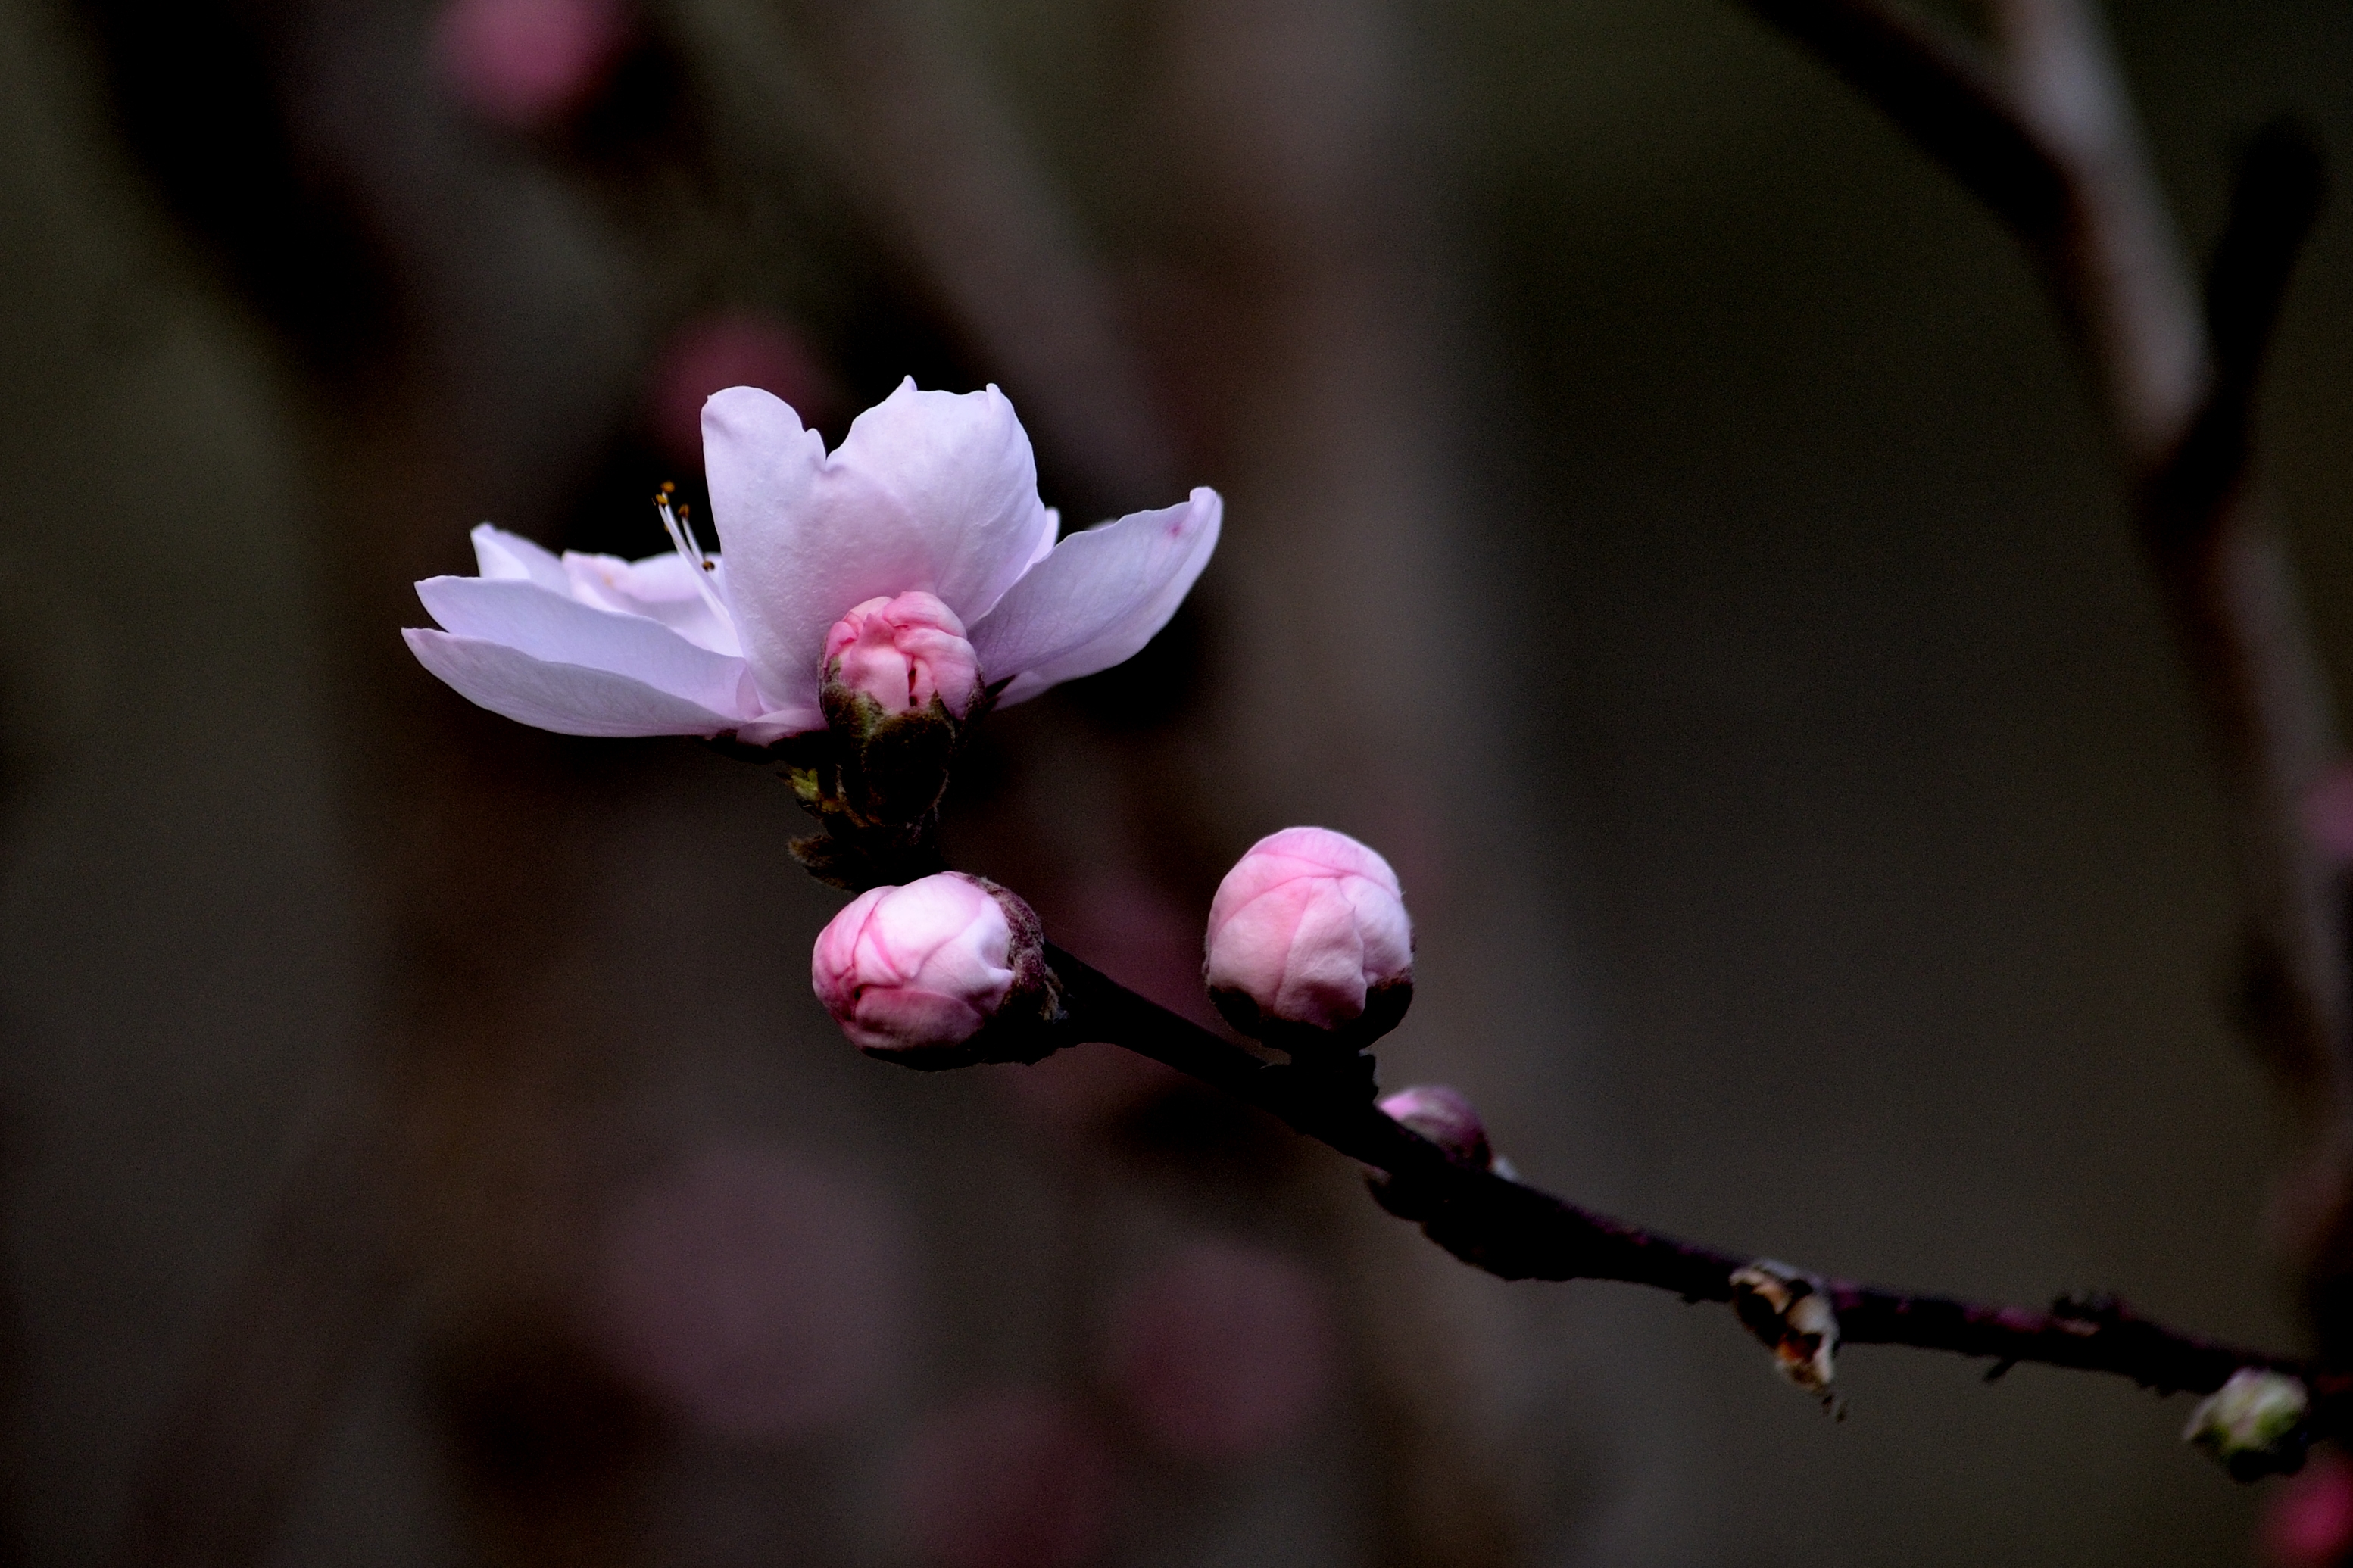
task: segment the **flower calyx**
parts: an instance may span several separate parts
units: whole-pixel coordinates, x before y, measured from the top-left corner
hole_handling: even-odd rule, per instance
[[[2312,1437],[2309,1423],[2312,1403],[2311,1390],[2301,1377],[2252,1365],[2233,1372],[2222,1387],[2198,1404],[2184,1430],[2183,1440],[2206,1450],[2236,1479],[2246,1482],[2274,1474],[2293,1474],[2303,1467]]]
[[[1824,1280],[1776,1260],[1760,1258],[1730,1275],[1733,1308],[1741,1323],[1773,1353],[1777,1369],[1799,1388],[1821,1399],[1826,1409],[1837,1408],[1831,1388],[1841,1330]]]
[[[976,658],[955,614],[930,593],[911,592],[860,603],[834,625],[826,643],[819,695],[826,729],[786,742],[788,774],[799,803],[823,825],[824,832],[795,842],[795,855],[818,879],[854,891],[936,870],[936,817],[956,753],[967,734],[991,708],[1000,689],[982,685]]]

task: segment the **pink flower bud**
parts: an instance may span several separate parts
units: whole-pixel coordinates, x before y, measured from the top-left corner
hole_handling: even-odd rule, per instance
[[[978,661],[960,619],[939,598],[926,592],[910,591],[889,599],[875,597],[857,605],[833,626],[826,640],[822,667],[826,679],[873,699],[887,714],[925,710],[936,695],[959,720],[968,713],[980,690]]]
[[[1015,922],[1005,900],[1012,898],[982,879],[946,871],[902,886],[871,889],[839,911],[819,935],[813,952],[814,991],[855,1045],[871,1054],[902,1056],[960,1047],[978,1033],[1006,1003],[1026,968],[1040,963],[1036,952],[1016,952]]]
[[[1261,839],[1227,873],[1215,896],[1208,919],[1205,978],[1222,1012],[1244,1032],[1261,1033],[1270,1020],[1322,1031],[1342,1031],[1360,1044],[1395,1026],[1411,995],[1412,931],[1395,872],[1377,852],[1344,835],[1319,827],[1293,827]]]
[[[1438,1145],[1454,1163],[1482,1170],[1493,1164],[1493,1155],[1484,1127],[1473,1106],[1459,1091],[1443,1085],[1414,1086],[1380,1100],[1377,1108],[1402,1125]]]

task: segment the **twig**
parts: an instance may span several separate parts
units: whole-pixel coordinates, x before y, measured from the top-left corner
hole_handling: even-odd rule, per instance
[[[1614,1280],[1664,1289],[1690,1302],[1734,1302],[1736,1275],[1758,1260],[1682,1241],[1599,1215],[1503,1175],[1452,1162],[1443,1150],[1378,1110],[1357,1074],[1267,1061],[1130,991],[1060,948],[1049,946],[1047,959],[1065,988],[1066,1038],[1113,1043],[1179,1069],[1387,1175],[1378,1194],[1388,1210],[1420,1224],[1430,1238],[1464,1261],[1504,1279]],[[1901,1345],[1997,1360],[1997,1373],[2020,1362],[2115,1373],[2161,1392],[2212,1393],[2241,1367],[2263,1368],[2302,1377],[2316,1394],[2316,1430],[2343,1421],[2353,1379],[2321,1373],[2300,1359],[2223,1344],[2140,1319],[2111,1298],[2063,1300],[2045,1311],[1925,1296],[1833,1279],[1817,1285],[1833,1307],[1843,1342]]]

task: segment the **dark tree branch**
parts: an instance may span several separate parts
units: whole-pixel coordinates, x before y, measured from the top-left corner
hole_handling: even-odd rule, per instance
[[[1812,51],[1938,162],[1963,185],[2038,248],[2057,245],[2066,226],[2070,201],[2066,174],[2058,160],[2023,121],[1985,49],[1951,30],[1875,0],[1745,0],[1750,10]]]
[[[2242,151],[2233,184],[2229,217],[2209,268],[2205,294],[2206,321],[2215,356],[2211,384],[2193,423],[2168,458],[2145,479],[2142,505],[2158,548],[2173,552],[2195,548],[2217,525],[2249,465],[2252,406],[2262,365],[2297,257],[2318,216],[2326,185],[2322,153],[2308,127],[2285,117],[2263,127]]]
[[[2247,1024],[2258,1042],[2316,1101],[2328,1184],[2342,1188],[2353,1159],[2353,1067],[2348,1067],[2345,924],[2332,875],[2301,831],[2301,801],[2337,751],[2330,706],[2281,545],[2249,495],[2249,422],[2259,369],[2297,253],[2316,217],[2321,191],[2320,152],[2308,133],[2284,123],[2256,136],[2238,166],[2230,222],[2211,268],[2202,318],[2120,81],[2090,0],[1991,0],[2002,58],[1915,17],[1895,0],[1745,0],[1750,10],[1817,53],[2012,228],[2037,260],[2058,311],[2095,377],[2131,497],[2137,528],[2198,697],[2232,808],[2234,856],[2247,926]],[[2306,1226],[2314,1254],[2353,1251],[2327,1237],[2353,1208],[2331,1198]]]
[[[1734,1302],[1736,1275],[1758,1260],[1678,1240],[1601,1215],[1504,1176],[1451,1161],[1440,1148],[1381,1112],[1366,1091],[1370,1076],[1355,1070],[1271,1062],[1138,995],[1060,948],[1049,947],[1047,960],[1064,986],[1065,1040],[1109,1042],[1176,1068],[1386,1175],[1376,1190],[1389,1211],[1421,1225],[1431,1239],[1466,1262],[1504,1279],[1614,1280],[1656,1287],[1690,1301]],[[2212,1393],[2241,1367],[2261,1368],[2302,1376],[2316,1394],[2316,1428],[2343,1421],[2353,1380],[2324,1374],[2296,1358],[2222,1344],[2138,1318],[2112,1299],[2062,1300],[2047,1312],[1916,1295],[1838,1280],[1818,1286],[1833,1306],[1842,1342],[1901,1345],[1995,1360],[1997,1373],[2020,1362],[2114,1373],[2161,1392]]]

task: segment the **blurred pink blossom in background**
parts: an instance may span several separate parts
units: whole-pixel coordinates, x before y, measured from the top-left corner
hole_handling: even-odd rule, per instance
[[[794,407],[807,425],[823,425],[839,412],[840,397],[818,358],[792,326],[771,316],[745,310],[698,316],[675,330],[657,357],[647,400],[653,434],[664,455],[691,470],[702,465],[702,409],[706,398],[723,388],[743,385],[765,389]]]
[[[2276,1485],[2264,1499],[2259,1531],[2264,1558],[2281,1568],[2329,1568],[2353,1552],[2353,1462],[2332,1451],[2316,1452],[2301,1473]]]
[[[627,1196],[613,1214],[602,1249],[596,1301],[598,1338],[623,1373],[706,1430],[740,1440],[794,1437],[855,1414],[880,1394],[902,1359],[909,1312],[911,1245],[903,1217],[890,1198],[853,1177],[786,1150],[728,1142],[707,1147]]]
[[[1323,1408],[1336,1382],[1337,1345],[1332,1313],[1322,1285],[1301,1261],[1280,1251],[1219,1240],[1190,1242],[1125,1291],[1113,1311],[1107,1371],[1123,1404],[1159,1447],[1179,1458],[1235,1458],[1253,1455],[1296,1433]]]
[[[511,129],[532,130],[549,125],[586,104],[605,83],[630,40],[633,28],[620,0],[448,0],[434,21],[433,44],[437,65],[463,102],[484,120]]]
[[[1104,1542],[1113,1509],[1115,1480],[1104,1435],[1072,1401],[1040,1390],[1004,1389],[973,1394],[934,1413],[921,1424],[910,1446],[902,1478],[902,1506],[919,1557],[939,1568],[1075,1568],[1097,1555]]]
[[[1157,882],[1135,873],[1091,872],[1082,879],[1055,889],[1050,901],[1039,906],[1051,929],[1085,932],[1088,961],[1107,974],[1157,1003],[1208,1026],[1217,1027],[1218,1016],[1208,1003],[1202,978],[1201,917],[1197,907],[1189,907]]]
[[[2306,831],[2320,853],[2337,865],[2353,865],[2353,763],[2340,763],[2329,770],[2307,790],[2303,804],[2303,819]]]

